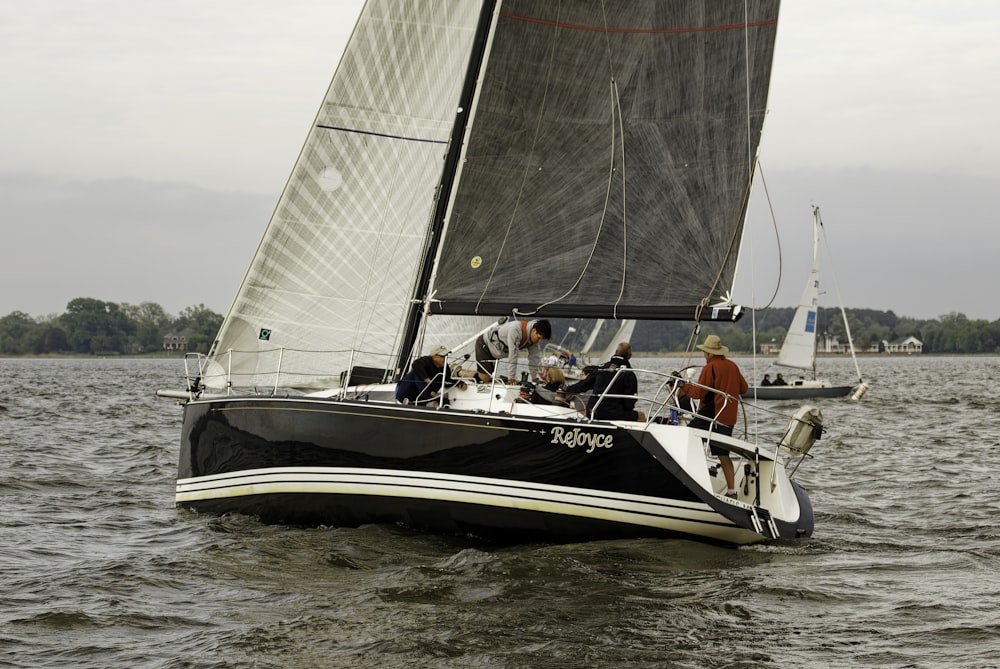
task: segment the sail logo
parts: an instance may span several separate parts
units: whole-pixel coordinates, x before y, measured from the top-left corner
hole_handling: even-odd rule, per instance
[[[550,443],[564,445],[570,448],[574,448],[578,446],[587,447],[586,453],[591,453],[598,448],[612,448],[614,439],[613,434],[602,434],[582,431],[579,427],[571,430],[556,426],[551,428],[550,434],[552,438]]]

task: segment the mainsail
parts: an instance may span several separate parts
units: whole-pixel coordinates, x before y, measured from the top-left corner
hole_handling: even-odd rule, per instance
[[[218,363],[204,380],[216,386],[228,370],[239,385],[271,385],[278,366],[296,369],[295,385],[326,384],[331,376],[353,364],[391,369],[402,346],[402,324],[412,301],[416,275],[425,254],[425,238],[480,13],[477,3],[433,0],[367,2],[254,258],[220,332],[214,351]],[[429,331],[434,343],[459,341],[482,327],[483,319],[435,318]]]
[[[513,310],[541,315],[611,318],[692,319],[701,314],[697,306],[728,302],[767,97],[778,10],[778,0],[674,2],[633,0],[619,7],[600,0],[569,3],[505,0],[498,7],[483,65],[433,285],[433,311],[444,313],[508,314]]]

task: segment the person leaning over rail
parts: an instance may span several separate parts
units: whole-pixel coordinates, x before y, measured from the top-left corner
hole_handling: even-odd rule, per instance
[[[494,325],[475,340],[475,355],[480,379],[489,382],[496,371],[496,361],[507,357],[506,380],[510,383],[517,383],[517,369],[519,352],[524,349],[528,355],[529,377],[538,377],[541,373],[541,353],[540,342],[551,338],[551,323],[546,320],[535,320],[529,321],[514,320],[501,324]]]
[[[731,437],[737,418],[738,398],[749,389],[749,385],[736,364],[725,357],[729,350],[717,335],[708,335],[704,343],[696,346],[704,353],[706,362],[695,385],[685,384],[678,392],[678,396],[699,400],[697,415],[689,422],[689,427],[708,430]],[[734,466],[728,452],[710,443],[711,454],[718,456],[725,478],[727,487],[726,497],[736,498]]]
[[[429,355],[416,358],[411,365],[411,369],[397,384],[394,395],[396,400],[404,404],[424,404],[437,398],[442,386],[442,373],[445,387],[449,387],[456,383],[450,369],[444,365],[449,351],[445,346],[438,346]],[[464,387],[463,382],[459,382],[459,388]],[[460,370],[458,376],[463,375]]]
[[[566,388],[566,395],[576,395],[590,390],[592,393],[587,404],[587,413],[592,419],[607,420],[646,421],[645,413],[634,409],[637,399],[638,385],[635,373],[631,371],[629,361],[632,356],[632,350],[629,342],[620,342],[617,347],[614,355],[605,363],[579,381]],[[609,396],[601,398],[606,392]],[[625,368],[619,373],[620,368]]]

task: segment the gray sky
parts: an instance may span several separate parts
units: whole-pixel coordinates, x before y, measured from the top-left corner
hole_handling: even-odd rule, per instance
[[[2,225],[0,317],[18,309],[34,316],[61,313],[75,296],[130,303],[159,302],[170,314],[199,303],[226,312],[316,111],[361,6],[360,0],[236,0],[145,2],[130,0],[36,0],[0,6],[0,215]],[[776,306],[793,306],[802,290],[811,249],[811,204],[821,205],[831,254],[823,262],[824,305],[837,305],[830,261],[845,304],[927,319],[958,310],[971,318],[1000,319],[995,256],[1000,252],[1000,228],[991,195],[1000,191],[1000,137],[994,120],[1000,107],[1000,4],[978,0],[839,0],[835,2],[784,1],[760,162],[771,206],[758,180],[736,298],[758,307],[769,302],[777,281],[776,245],[780,241],[783,263]],[[777,238],[769,216],[774,208]]]

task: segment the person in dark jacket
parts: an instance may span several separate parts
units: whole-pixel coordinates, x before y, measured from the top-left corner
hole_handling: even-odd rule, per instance
[[[445,366],[448,349],[442,346],[438,346],[429,355],[420,357],[414,360],[408,373],[404,375],[397,385],[395,392],[395,399],[404,404],[424,404],[436,399],[442,388],[442,373],[445,387],[449,387],[455,383],[449,368]]]
[[[591,391],[591,395],[587,403],[587,413],[592,419],[646,421],[644,413],[635,409],[638,387],[636,376],[630,369],[629,361],[632,356],[631,344],[622,341],[617,347],[615,353],[608,362],[601,365],[592,373],[566,388],[566,395],[573,395]],[[605,393],[615,396],[601,397]]]

